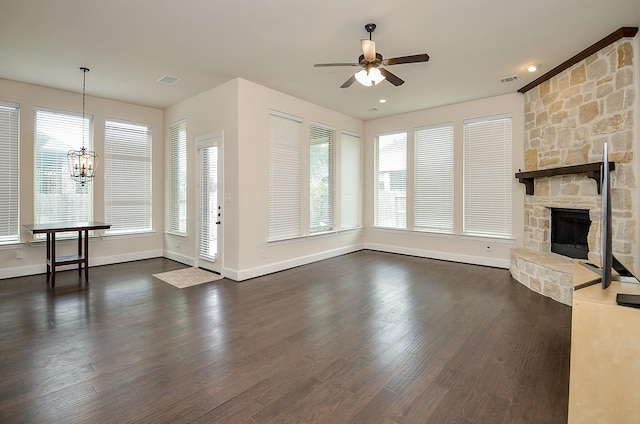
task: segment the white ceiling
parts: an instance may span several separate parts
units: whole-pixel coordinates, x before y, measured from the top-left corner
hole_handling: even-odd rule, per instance
[[[523,86],[623,26],[640,26],[640,0],[392,0],[326,0],[315,2],[303,0],[55,0],[0,0],[0,78],[80,92],[82,88],[81,65],[92,69],[87,75],[87,94],[163,109],[232,79],[239,77],[364,120],[517,91]],[[388,58],[428,52],[432,60],[426,63],[394,65],[388,69],[407,82],[397,88],[386,81],[375,87],[364,87],[356,83],[346,89],[339,88],[359,67],[314,68],[313,63],[336,62],[356,62],[361,53],[360,39],[369,37],[363,26],[370,22],[378,24],[373,36],[378,52]],[[155,81],[167,74],[182,79],[171,87]],[[539,74],[526,74],[522,68],[529,63],[542,64]],[[503,84],[498,79],[518,74],[520,80]],[[388,99],[384,105],[377,102],[380,98]]]

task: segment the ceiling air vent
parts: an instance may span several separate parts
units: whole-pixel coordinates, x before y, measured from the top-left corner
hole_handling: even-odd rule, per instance
[[[516,81],[519,79],[518,75],[515,75],[511,76],[500,78],[500,82],[505,83]]]
[[[167,75],[165,75],[156,81],[167,85],[172,85],[180,81],[180,79],[178,78]]]

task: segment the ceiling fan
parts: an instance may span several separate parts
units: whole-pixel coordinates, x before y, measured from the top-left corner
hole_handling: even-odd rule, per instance
[[[356,80],[363,85],[368,86],[375,85],[385,79],[397,87],[405,82],[397,76],[381,66],[386,66],[409,63],[426,62],[430,59],[427,53],[400,57],[388,59],[383,59],[383,56],[375,51],[375,42],[372,41],[372,33],[377,25],[373,23],[365,24],[365,29],[369,34],[369,39],[362,39],[361,42],[363,53],[359,58],[357,63],[327,63],[315,64],[314,67],[351,66],[359,66],[363,68],[341,85],[341,88],[346,88],[352,85]]]

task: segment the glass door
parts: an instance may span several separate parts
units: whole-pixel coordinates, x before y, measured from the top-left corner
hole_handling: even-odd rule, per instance
[[[221,230],[222,224],[221,181],[220,164],[221,136],[210,136],[197,139],[199,162],[199,200],[198,208],[199,212],[198,227],[197,266],[214,272],[221,273]]]

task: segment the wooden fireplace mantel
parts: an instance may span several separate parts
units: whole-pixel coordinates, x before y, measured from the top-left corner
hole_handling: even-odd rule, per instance
[[[525,185],[527,195],[534,195],[534,182],[535,178],[538,178],[570,174],[587,173],[587,177],[594,179],[596,182],[599,195],[601,191],[601,170],[603,162],[596,162],[586,164],[560,167],[533,171],[519,172],[514,175],[519,181]],[[615,170],[615,162],[609,162],[609,170]]]

